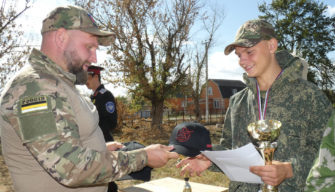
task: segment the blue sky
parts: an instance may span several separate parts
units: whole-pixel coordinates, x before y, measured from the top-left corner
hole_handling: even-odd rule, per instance
[[[216,45],[209,53],[209,78],[216,79],[242,79],[243,70],[239,67],[237,58],[234,53],[228,56],[225,56],[223,52],[225,47],[234,40],[235,34],[238,29],[245,21],[257,18],[259,14],[258,9],[258,5],[264,2],[268,3],[272,0],[202,0],[206,3],[212,3],[217,2],[223,10],[225,16],[222,25],[217,35],[217,41]],[[66,5],[69,3],[65,0],[36,0],[32,7],[32,8],[25,12],[26,13],[19,18],[19,21],[24,27],[30,43],[34,45],[39,45],[41,40],[40,30],[42,21],[51,10],[60,5]],[[329,7],[327,15],[335,15],[335,0],[320,0]],[[113,90],[114,95],[126,95],[126,90],[123,88],[116,88],[112,85],[108,85],[109,89]],[[98,53],[98,64],[99,62],[99,55],[103,55],[103,53]],[[21,2],[25,0],[17,0]],[[20,2],[17,6],[20,7]]]

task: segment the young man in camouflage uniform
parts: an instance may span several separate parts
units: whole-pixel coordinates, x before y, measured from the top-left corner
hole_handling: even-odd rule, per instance
[[[248,125],[261,119],[272,119],[281,121],[282,125],[279,137],[277,141],[278,145],[275,155],[273,165],[259,166],[254,166],[250,167],[250,171],[260,176],[264,183],[275,186],[279,185],[279,191],[292,192],[304,191],[305,181],[312,163],[310,160],[315,158],[317,152],[319,147],[325,123],[331,114],[331,107],[330,103],[324,94],[313,84],[305,80],[304,63],[301,59],[293,56],[286,51],[277,51],[278,44],[273,27],[265,21],[261,20],[250,20],[241,26],[237,33],[235,42],[229,45],[225,49],[226,56],[234,50],[239,59],[240,66],[245,70],[244,79],[247,87],[231,97],[225,120],[221,142],[219,146],[213,147],[213,150],[238,148],[251,142],[247,129]],[[206,169],[211,166],[211,162],[203,156],[200,156],[193,160],[185,160],[178,165],[178,167],[185,166],[181,172],[189,171],[193,173],[199,174]],[[260,190],[261,185],[255,184],[236,182],[230,182],[229,191],[256,192]]]
[[[329,120],[325,131],[323,137],[319,151],[319,154],[307,178],[307,182],[305,192],[316,192],[314,191],[323,192],[331,192],[335,191],[335,112]]]
[[[171,158],[177,158],[177,154],[168,152],[173,148],[161,145],[152,145],[145,148],[128,152],[115,152],[115,145],[105,143],[102,132],[98,125],[98,114],[93,104],[82,97],[76,89],[74,84],[84,84],[87,79],[87,69],[91,63],[96,63],[96,50],[99,45],[108,45],[113,39],[112,33],[99,30],[91,15],[79,7],[68,6],[56,8],[43,22],[41,51],[34,49],[30,55],[29,62],[23,69],[18,72],[13,80],[7,84],[1,98],[0,118],[2,147],[4,157],[14,183],[15,192],[67,192],[71,191],[90,192],[106,192],[108,183],[134,171],[140,170],[147,165],[151,167],[161,167]]]

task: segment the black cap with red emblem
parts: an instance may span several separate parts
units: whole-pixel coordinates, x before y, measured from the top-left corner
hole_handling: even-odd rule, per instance
[[[100,75],[100,72],[105,69],[102,67],[91,65],[88,67],[87,73],[91,75],[97,74],[95,75]]]
[[[171,137],[170,135],[169,145],[173,145],[174,146],[174,150],[173,151],[183,155],[185,156],[192,157],[197,156],[202,151],[208,150],[212,150],[212,148],[210,136],[209,131],[202,125],[198,123],[189,122],[185,122],[177,125],[172,132]]]

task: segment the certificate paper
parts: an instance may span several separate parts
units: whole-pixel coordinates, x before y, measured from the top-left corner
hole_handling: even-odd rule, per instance
[[[201,153],[203,154],[219,167],[231,181],[234,181],[250,183],[263,183],[260,177],[250,172],[249,169],[250,166],[260,166],[265,164],[261,156],[252,143],[250,143],[237,149],[232,150],[216,151],[202,151]]]

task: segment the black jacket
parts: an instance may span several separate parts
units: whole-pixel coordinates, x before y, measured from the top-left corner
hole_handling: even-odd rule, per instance
[[[106,142],[114,140],[111,134],[111,132],[117,125],[117,112],[115,99],[113,95],[109,90],[105,89],[104,85],[101,84],[95,91],[93,95],[91,95],[91,100],[96,107],[98,111],[99,117],[99,125],[103,132]]]

